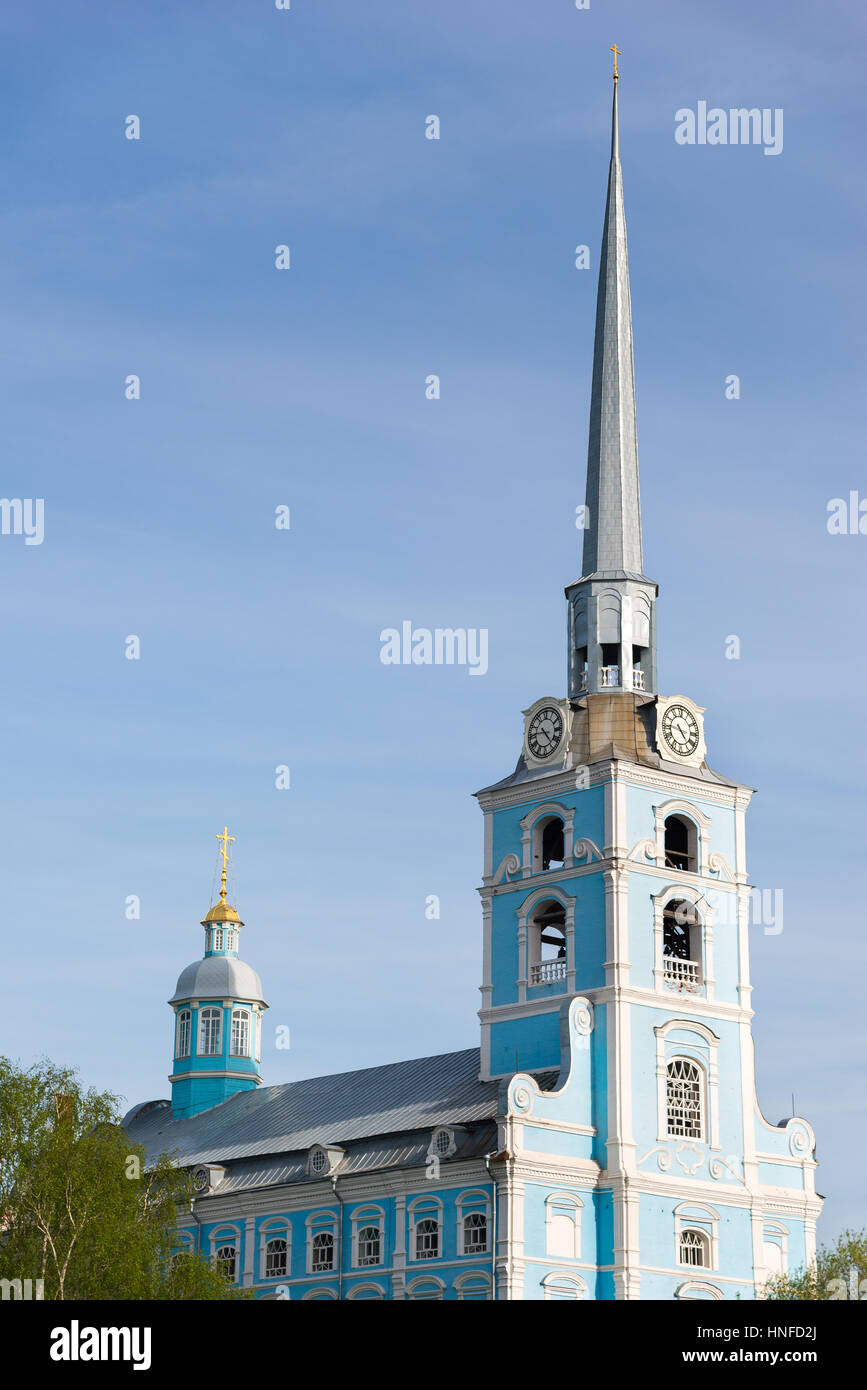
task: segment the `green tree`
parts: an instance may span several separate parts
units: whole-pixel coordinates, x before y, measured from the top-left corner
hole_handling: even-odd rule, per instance
[[[189,1173],[167,1154],[147,1169],[143,1147],[131,1143],[121,1126],[116,1096],[81,1087],[74,1071],[46,1061],[25,1070],[0,1057],[0,1279],[43,1279],[45,1299],[225,1299],[251,1296],[228,1285],[223,1275],[199,1256],[170,1259],[178,1211],[188,1207],[193,1194]]]
[[[764,1287],[764,1297],[771,1300],[801,1301],[834,1300],[856,1297],[860,1299],[867,1298],[867,1231],[857,1232],[845,1230],[835,1245],[821,1248],[814,1263],[790,1275],[773,1277]]]

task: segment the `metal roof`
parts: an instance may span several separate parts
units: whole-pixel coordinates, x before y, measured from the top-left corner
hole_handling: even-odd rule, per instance
[[[134,1108],[125,1119],[129,1137],[146,1148],[148,1161],[169,1150],[187,1165],[307,1151],[314,1143],[348,1145],[354,1141],[406,1134],[447,1124],[458,1125],[493,1119],[498,1113],[501,1082],[479,1082],[480,1050],[471,1049],[237,1093],[233,1097],[194,1116],[172,1120],[170,1110],[153,1105]],[[553,1085],[557,1073],[536,1078],[541,1086]]]

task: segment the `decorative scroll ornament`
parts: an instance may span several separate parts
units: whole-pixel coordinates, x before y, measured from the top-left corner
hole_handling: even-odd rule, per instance
[[[710,1159],[708,1164],[710,1175],[714,1180],[721,1180],[725,1171],[729,1172],[736,1181],[740,1182],[739,1161],[734,1155],[730,1155],[728,1159],[724,1159],[716,1157]]]
[[[692,1176],[703,1163],[705,1155],[693,1145],[682,1145],[675,1151],[675,1156],[685,1173]]]
[[[499,885],[508,875],[520,873],[521,868],[521,863],[516,854],[512,853],[508,853],[501,862],[492,880],[494,886]]]
[[[638,1162],[639,1169],[644,1163],[655,1155],[657,1159],[657,1165],[660,1171],[665,1172],[669,1171],[671,1164],[671,1154],[669,1150],[661,1147],[650,1149]]]
[[[594,1026],[594,1019],[593,1006],[588,1000],[580,1004],[573,1012],[573,1031],[578,1035],[586,1036],[592,1033]]]
[[[652,839],[646,838],[639,841],[629,853],[628,859],[639,862],[643,859],[649,859],[655,861],[657,858],[657,847],[656,842]]]
[[[803,1157],[809,1153],[811,1148],[809,1135],[803,1125],[789,1125],[790,1130],[788,1143],[790,1152],[794,1157]]]
[[[511,1097],[512,1107],[515,1111],[522,1114],[526,1114],[530,1112],[532,1105],[532,1095],[529,1087],[520,1083],[513,1086]]]
[[[708,868],[713,873],[717,873],[726,878],[729,882],[734,883],[735,878],[727,861],[723,855],[718,852],[711,852],[708,857]]]
[[[604,856],[596,845],[592,840],[582,838],[576,841],[573,848],[573,855],[576,861],[584,861],[588,863],[595,861],[602,860]]]

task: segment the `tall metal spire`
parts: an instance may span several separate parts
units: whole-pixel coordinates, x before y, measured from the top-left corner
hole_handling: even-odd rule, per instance
[[[643,568],[634,381],[632,324],[627,248],[627,240],[619,146],[617,47],[613,46],[615,57],[611,149],[606,208],[601,249],[597,300],[586,491],[588,514],[584,538],[582,575],[596,574],[641,576]]]
[[[574,699],[605,693],[629,691],[647,697],[656,691],[656,585],[643,575],[631,308],[625,217],[619,147],[618,68],[619,47],[613,46],[614,59],[611,149],[605,217],[600,256],[591,398],[582,578],[567,587],[568,611],[569,694]]]

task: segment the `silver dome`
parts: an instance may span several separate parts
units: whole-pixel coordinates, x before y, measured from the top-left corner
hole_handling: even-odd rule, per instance
[[[172,1004],[190,999],[233,999],[241,1001],[265,1003],[259,976],[250,966],[236,957],[224,956],[210,956],[197,961],[187,966],[180,974],[174,994],[168,1002]]]

